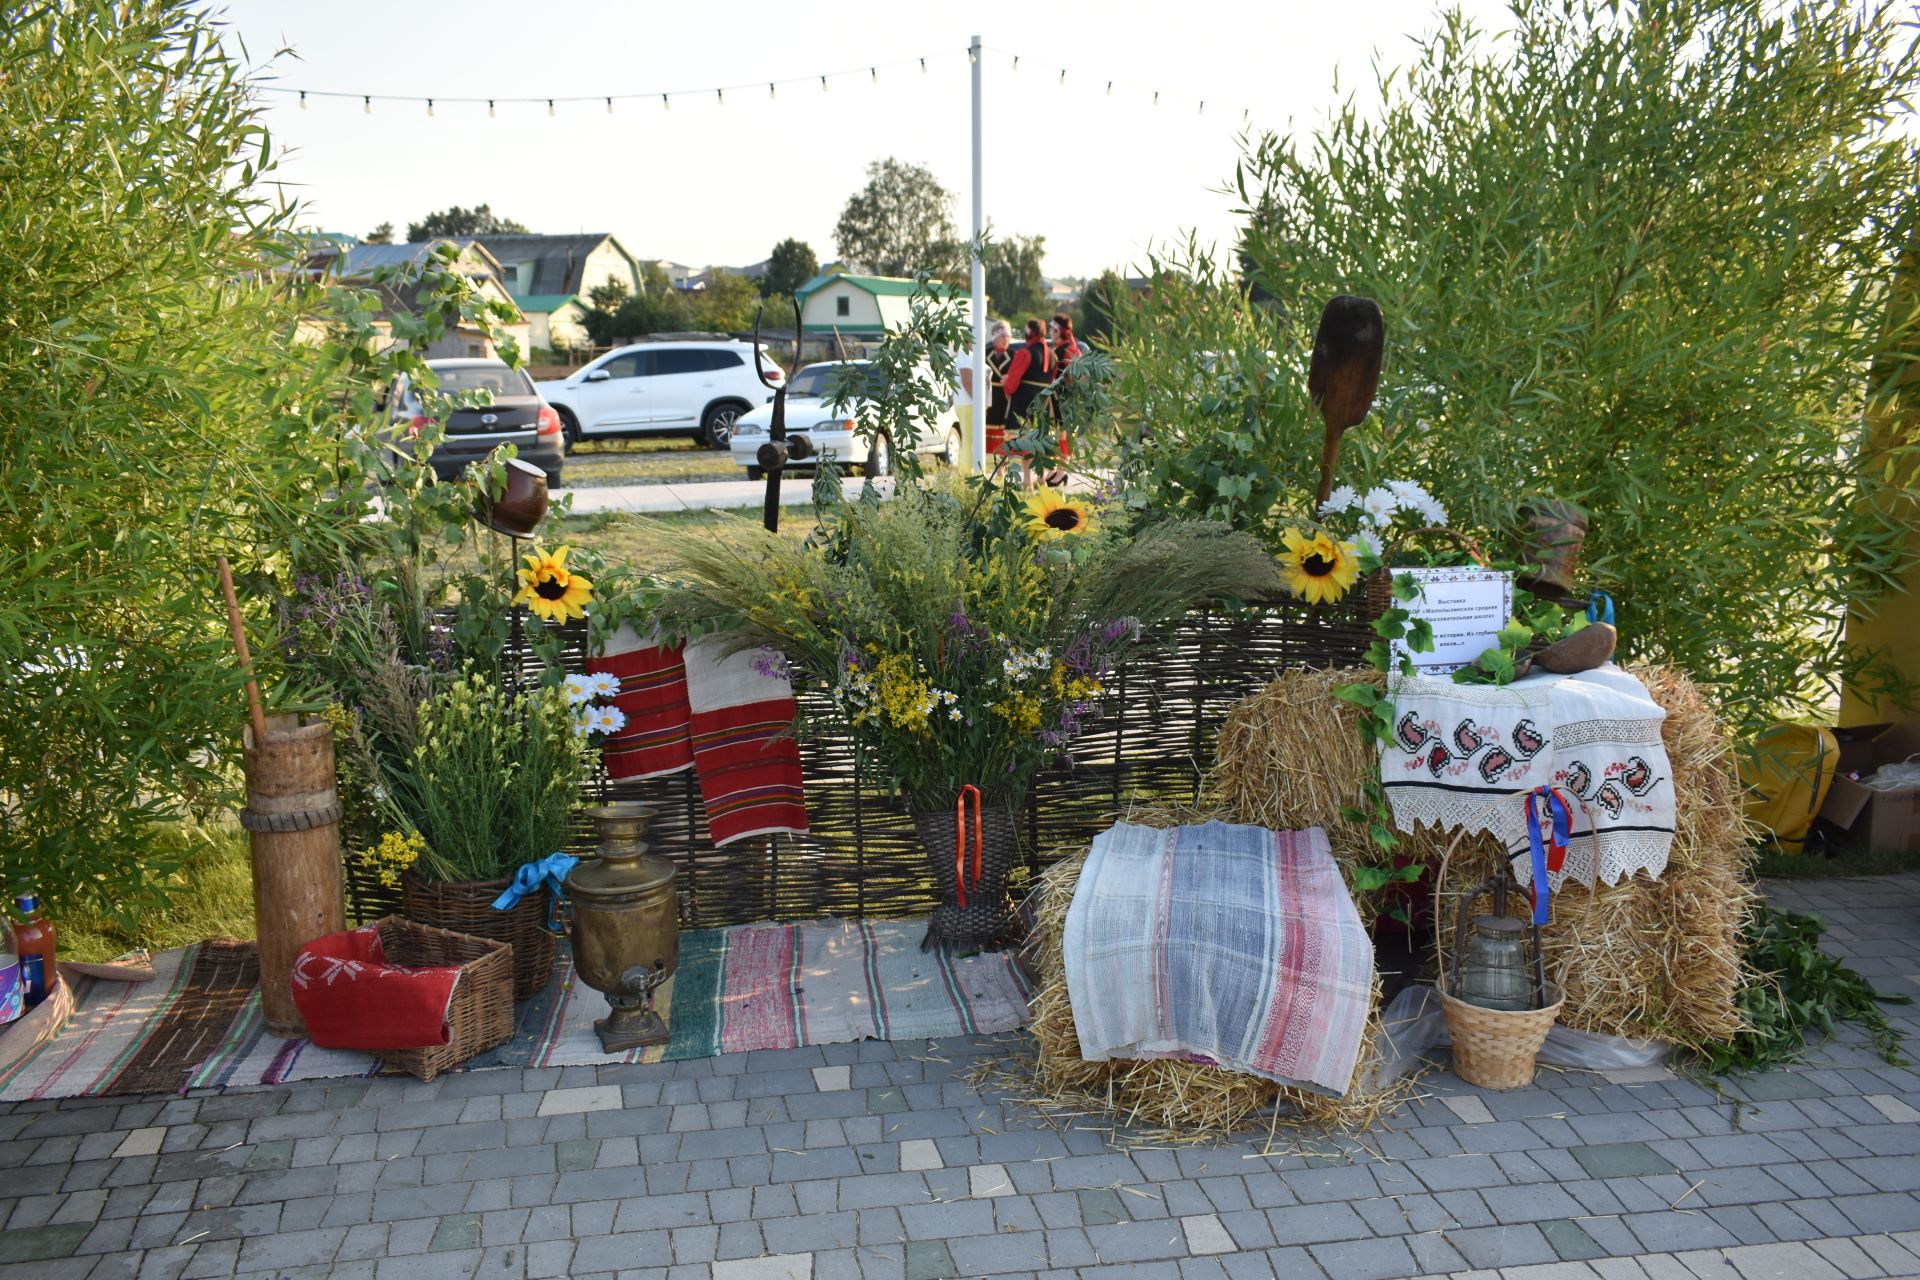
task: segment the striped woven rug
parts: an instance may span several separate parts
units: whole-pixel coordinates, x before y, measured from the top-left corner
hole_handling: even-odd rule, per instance
[[[607,1011],[601,994],[575,981],[566,946],[558,948],[555,979],[544,992],[517,1006],[514,1039],[468,1062],[468,1070],[494,1066],[552,1066],[690,1059],[724,1053],[874,1039],[913,1039],[1008,1030],[1025,1023],[1031,986],[1012,953],[955,957],[919,950],[924,921],[823,921],[795,925],[763,924],[684,933],[678,970],[663,999],[673,1034],[669,1045],[611,1056],[602,1052],[591,1025]],[[235,991],[235,974],[245,974],[252,947],[217,941],[157,954],[153,980],[133,985],[83,977],[73,988],[73,1012],[57,1035],[0,1073],[0,1101],[155,1092],[378,1074],[382,1066],[368,1056],[269,1036],[262,1021],[258,989]]]

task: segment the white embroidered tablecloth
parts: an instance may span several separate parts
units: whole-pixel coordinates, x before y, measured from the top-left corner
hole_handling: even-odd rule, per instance
[[[1521,884],[1532,883],[1524,803],[1517,795],[1547,784],[1559,787],[1586,803],[1573,806],[1573,838],[1564,868],[1550,878],[1556,892],[1565,881],[1614,884],[1642,870],[1657,878],[1666,867],[1675,825],[1675,795],[1661,731],[1666,714],[1636,678],[1612,665],[1571,676],[1534,674],[1503,687],[1456,684],[1444,677],[1391,677],[1394,728],[1391,741],[1381,747],[1381,779],[1397,828],[1409,832],[1423,824],[1450,830],[1463,826],[1492,833],[1514,854],[1513,869]],[[1590,816],[1598,840],[1587,838]]]

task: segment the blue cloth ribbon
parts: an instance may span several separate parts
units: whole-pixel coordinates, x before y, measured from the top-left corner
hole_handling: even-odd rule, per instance
[[[1589,603],[1586,611],[1589,622],[1603,622],[1609,625],[1615,625],[1615,614],[1614,603],[1609,594],[1603,591],[1596,590],[1591,593]]]
[[[1547,835],[1541,828],[1541,811],[1544,806],[1548,813],[1551,838],[1555,847],[1564,849],[1569,842],[1571,815],[1569,803],[1552,787],[1539,787],[1526,797],[1528,835],[1531,855],[1532,873],[1533,925],[1545,925],[1549,919],[1550,887],[1547,860]]]
[[[522,865],[508,886],[491,905],[495,911],[509,911],[525,897],[538,892],[545,885],[550,885],[553,891],[545,927],[551,932],[558,932],[555,914],[559,902],[565,895],[565,880],[581,859],[558,851],[542,859]]]

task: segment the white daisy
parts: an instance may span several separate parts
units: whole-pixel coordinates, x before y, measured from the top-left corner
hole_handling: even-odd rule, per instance
[[[1341,514],[1351,509],[1358,500],[1358,495],[1350,485],[1341,485],[1333,490],[1324,504],[1320,507],[1320,515],[1327,516]]]
[[[627,718],[619,708],[609,706],[593,708],[592,721],[594,731],[611,735],[619,732],[626,726]]]
[[[1383,554],[1381,542],[1374,532],[1364,527],[1355,532],[1353,539],[1358,549],[1376,558],[1380,558]]]
[[[1385,487],[1375,487],[1359,500],[1363,520],[1375,526],[1386,526],[1398,509],[1394,494]]]
[[[619,677],[610,672],[594,672],[585,677],[587,684],[596,697],[615,697],[621,692],[621,682]]]
[[[564,679],[566,695],[570,704],[577,706],[590,702],[598,694],[594,684],[594,677],[576,674],[567,674]]]

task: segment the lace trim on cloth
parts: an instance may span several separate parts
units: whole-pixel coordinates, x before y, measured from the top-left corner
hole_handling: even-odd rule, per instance
[[[1393,680],[1394,734],[1381,751],[1382,783],[1397,827],[1408,832],[1419,826],[1491,832],[1513,855],[1513,872],[1522,885],[1531,884],[1531,861],[1521,794],[1543,784],[1560,787],[1577,798],[1567,862],[1550,880],[1555,891],[1567,882],[1615,885],[1641,870],[1657,879],[1667,866],[1677,804],[1661,734],[1665,714],[1635,678],[1611,666],[1572,677],[1531,677],[1503,688],[1458,685],[1425,677]]]

